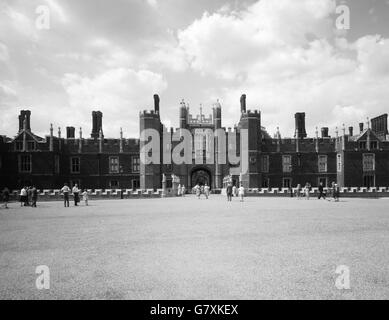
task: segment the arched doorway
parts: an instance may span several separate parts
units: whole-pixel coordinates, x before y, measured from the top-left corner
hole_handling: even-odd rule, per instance
[[[201,187],[202,186],[206,184],[211,187],[212,187],[212,182],[211,175],[210,171],[204,168],[199,168],[192,171],[191,178],[192,187],[196,186],[198,183]]]

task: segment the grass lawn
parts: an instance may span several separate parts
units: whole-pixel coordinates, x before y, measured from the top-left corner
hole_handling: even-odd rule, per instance
[[[91,201],[89,206],[64,208],[62,202],[50,202],[38,203],[38,208],[21,207],[13,202],[10,209],[0,209],[0,299],[22,299],[389,299],[389,199],[343,199],[338,203],[312,199],[308,201],[288,198],[248,198],[242,203],[236,198],[230,203],[222,196],[213,196],[208,200],[188,196],[184,198]],[[336,267],[344,264],[350,268],[350,290],[340,290],[335,287]],[[37,290],[35,283],[38,276],[35,271],[38,265],[48,265],[50,272],[50,290]]]

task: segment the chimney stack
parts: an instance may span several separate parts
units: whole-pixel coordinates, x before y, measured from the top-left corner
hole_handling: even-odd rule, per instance
[[[364,129],[364,123],[359,123],[360,133],[362,133]]]
[[[66,135],[67,139],[74,139],[75,137],[75,128],[73,127],[66,127]]]
[[[160,99],[158,95],[156,94],[154,94],[154,110],[156,114],[159,114],[160,108],[159,110]]]
[[[353,128],[351,125],[349,128],[349,135],[350,137],[353,136]]]
[[[104,131],[102,129],[102,116],[103,116],[102,112],[98,111],[93,111],[92,114],[92,127],[91,138],[95,139],[99,138],[100,132],[100,131]]]
[[[26,130],[31,131],[30,122],[31,111],[29,110],[21,110],[19,117],[19,131],[22,131],[24,128],[24,120],[26,120]]]
[[[305,126],[305,113],[296,113],[295,116],[295,138],[302,139],[306,137],[307,137]]]
[[[240,97],[241,113],[246,113],[246,94],[242,94],[241,99]]]
[[[322,127],[321,130],[321,134],[322,138],[328,138],[329,136],[329,128],[327,127]]]

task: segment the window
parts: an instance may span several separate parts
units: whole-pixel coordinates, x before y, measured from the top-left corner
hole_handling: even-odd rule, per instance
[[[341,154],[337,154],[337,172],[342,172],[342,158]]]
[[[54,170],[55,174],[59,174],[60,172],[60,160],[59,155],[55,155],[54,162]]]
[[[319,173],[326,173],[327,171],[327,161],[328,159],[326,155],[319,155],[318,158],[318,169]]]
[[[23,149],[23,142],[21,141],[16,141],[15,146],[16,151],[22,151]]]
[[[119,173],[119,157],[109,157],[109,172],[112,173]]]
[[[140,158],[138,157],[133,157],[132,160],[132,171],[135,172],[139,172],[140,170]]]
[[[22,172],[31,172],[32,167],[31,162],[31,155],[21,155],[19,159],[20,159],[19,166],[19,171]]]
[[[369,171],[374,171],[375,169],[375,154],[363,154],[363,170],[364,172]]]
[[[36,148],[35,142],[33,141],[29,141],[27,145],[28,150],[30,151],[34,151]]]
[[[119,188],[119,181],[115,180],[111,180],[113,181],[110,181],[109,186],[111,189],[115,189]]]
[[[282,158],[283,172],[291,172],[292,170],[292,156],[290,155],[283,155]]]
[[[366,141],[360,141],[359,144],[359,148],[362,149],[367,149],[367,145]]]
[[[71,173],[80,173],[80,158],[78,157],[72,157],[71,160]]]
[[[132,180],[132,189],[135,190],[140,188],[140,181],[138,180]]]
[[[269,156],[267,155],[263,156],[262,155],[262,160],[261,165],[262,163],[262,169],[261,171],[265,173],[268,173],[269,171]]]
[[[376,141],[371,141],[370,145],[370,149],[374,150],[378,149],[378,142]]]
[[[291,178],[283,178],[283,188],[290,188],[292,184],[291,182]]]

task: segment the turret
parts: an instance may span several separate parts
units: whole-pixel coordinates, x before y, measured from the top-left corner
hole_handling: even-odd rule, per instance
[[[246,113],[246,94],[242,94],[241,98],[240,99],[241,113]]]
[[[160,100],[159,96],[156,94],[154,94],[154,112],[157,114],[159,114],[160,110],[159,108]]]
[[[24,119],[26,123],[26,130],[30,131],[31,129],[30,125],[30,121],[31,111],[29,110],[21,110],[19,117],[19,131],[23,130],[24,128]]]
[[[220,105],[219,100],[216,100],[218,101],[214,104],[213,113],[214,128],[215,130],[221,128],[221,103]]]
[[[179,119],[180,128],[186,128],[187,124],[188,116],[188,108],[185,103],[183,99],[180,104]]]

